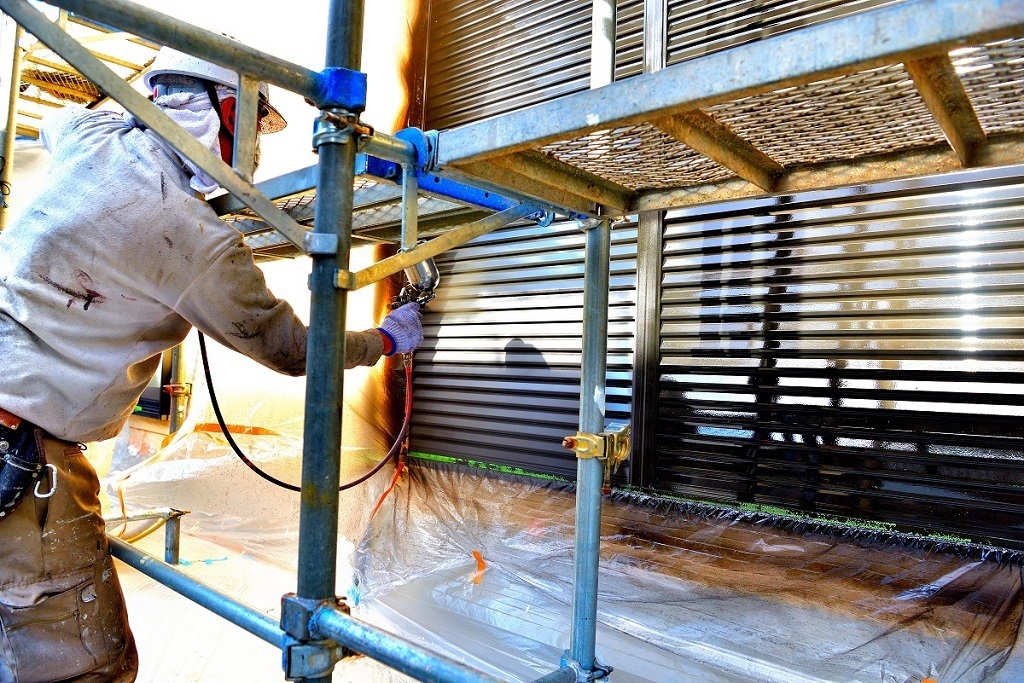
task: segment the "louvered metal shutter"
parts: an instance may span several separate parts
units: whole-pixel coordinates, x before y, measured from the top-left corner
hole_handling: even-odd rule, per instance
[[[792,30],[888,4],[893,4],[902,0],[669,0],[667,8],[667,64],[671,65],[695,57]]]
[[[940,531],[1018,547],[1024,544],[1024,219],[1024,166],[912,181],[702,207],[668,214],[664,235],[660,378],[654,488],[706,500],[755,503],[881,520],[906,529]]]
[[[424,312],[425,342],[416,355],[411,451],[509,465],[532,471],[574,476],[576,459],[560,445],[563,437],[577,432],[583,300],[584,234],[570,221],[543,228],[535,226],[505,228],[443,255],[436,262],[443,278],[436,298]],[[608,352],[608,419],[628,420],[630,412],[636,271],[636,226],[632,225],[613,229]]]
[[[588,89],[589,83],[592,2],[577,0],[432,0],[427,41],[427,66],[424,124],[427,128],[442,129],[518,109],[539,102]],[[642,72],[643,0],[619,2],[617,18],[618,29],[616,79]]]

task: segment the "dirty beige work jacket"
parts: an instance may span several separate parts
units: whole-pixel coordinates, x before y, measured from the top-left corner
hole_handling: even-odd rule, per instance
[[[158,365],[161,353],[182,341],[193,325],[213,339],[277,371],[300,376],[305,370],[307,330],[288,304],[271,294],[239,232],[225,223],[189,187],[190,177],[176,153],[152,132],[132,125],[119,115],[101,111],[71,110],[60,112],[45,122],[41,138],[53,157],[46,185],[18,222],[0,234],[0,406],[66,440],[84,442],[111,438],[119,432]],[[375,363],[383,349],[379,333],[349,333],[347,366]]]

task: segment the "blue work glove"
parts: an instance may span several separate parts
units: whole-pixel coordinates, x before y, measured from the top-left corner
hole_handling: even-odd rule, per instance
[[[391,350],[389,356],[395,353],[408,353],[414,350],[421,344],[423,337],[419,303],[411,302],[396,309],[387,315],[378,329],[391,343]]]

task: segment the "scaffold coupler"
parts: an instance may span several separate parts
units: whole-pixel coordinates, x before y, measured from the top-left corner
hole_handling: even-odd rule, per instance
[[[282,649],[283,667],[286,680],[300,680],[310,678],[319,678],[330,674],[338,662],[357,653],[329,639],[324,639],[315,626],[314,616],[318,610],[325,608],[337,610],[349,615],[350,609],[343,598],[329,598],[325,600],[317,600],[300,598],[292,592],[282,597],[281,623],[282,629],[289,635],[289,640]]]
[[[604,461],[604,477],[603,494],[610,494],[610,483],[611,477],[618,469],[621,464],[629,457],[631,445],[630,440],[630,424],[614,422],[608,424],[605,430],[597,434],[578,432],[574,435],[565,437],[562,442],[563,447],[575,452],[577,458],[582,459],[592,458]]]

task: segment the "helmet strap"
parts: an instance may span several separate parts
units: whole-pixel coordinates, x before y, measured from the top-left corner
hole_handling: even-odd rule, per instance
[[[230,141],[232,148],[229,155],[221,155],[229,158],[233,158],[233,154],[234,136],[230,129],[226,126],[223,113],[221,108],[221,104],[216,92],[216,87],[211,81],[203,79],[202,82],[220,123],[220,132]]]

